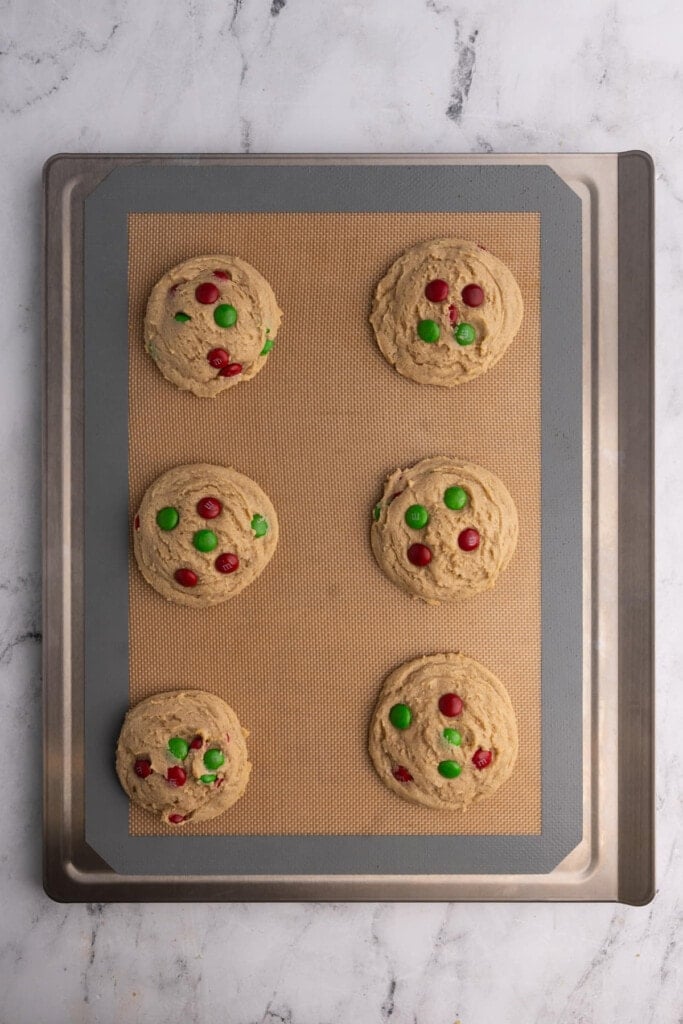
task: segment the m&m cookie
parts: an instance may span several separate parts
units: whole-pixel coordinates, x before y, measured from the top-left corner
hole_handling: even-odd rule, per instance
[[[397,259],[377,286],[370,318],[379,347],[386,359],[402,375],[420,383],[451,386],[471,380],[493,367],[506,351],[520,327],[523,311],[523,303],[519,287],[509,268],[491,253],[475,243],[457,239],[440,239],[414,246]]]
[[[404,799],[434,808],[460,811],[495,792],[511,775],[517,755],[518,741],[516,719],[509,695],[501,682],[481,664],[460,654],[450,653],[415,659],[394,670],[385,681],[372,717],[369,739],[369,751],[376,770],[387,787]]]
[[[256,483],[233,469],[207,464],[193,464],[176,467],[161,475],[148,488],[133,521],[134,551],[139,568],[149,584],[168,600],[201,609],[231,599],[260,575],[273,555],[278,541],[278,520],[271,501]]]
[[[503,482],[491,472],[474,464],[438,457],[423,460],[411,468],[394,472],[386,481],[383,496],[373,509],[371,517],[371,545],[378,563],[390,580],[412,595],[432,604],[469,597],[491,588],[512,557],[517,543],[518,519],[514,502]]]
[[[116,753],[116,768],[120,782],[130,799],[174,828],[192,821],[204,821],[214,817],[231,807],[243,794],[249,780],[251,769],[245,740],[248,733],[241,726],[233,709],[218,696],[199,690],[185,690],[158,694],[144,700],[127,712],[119,738]]]
[[[213,397],[245,380],[251,379],[263,368],[274,346],[282,315],[270,284],[254,267],[237,257],[219,256],[203,256],[191,259],[175,267],[163,276],[153,288],[147,306],[144,325],[145,348],[165,377],[179,388],[191,391],[201,397]]]

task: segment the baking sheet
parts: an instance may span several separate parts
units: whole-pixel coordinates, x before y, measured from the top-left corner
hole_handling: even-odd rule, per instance
[[[601,854],[599,866],[580,888],[572,888],[576,883],[576,878],[571,877],[570,865],[575,869],[582,865],[581,870],[585,869],[585,859],[579,864],[574,856],[565,859],[566,869],[562,866],[548,876],[548,884],[541,883],[539,874],[530,880],[531,885],[523,886],[521,878],[519,884],[514,883],[514,872],[520,859],[519,853],[523,858],[529,847],[524,850],[524,844],[529,842],[529,837],[513,837],[507,840],[508,853],[513,855],[508,860],[508,872],[504,875],[499,875],[499,881],[492,880],[492,885],[486,884],[480,875],[469,884],[465,876],[449,874],[452,882],[447,878],[432,876],[434,882],[428,883],[424,870],[429,871],[449,862],[448,853],[451,852],[450,865],[445,869],[449,871],[467,870],[467,854],[462,858],[452,856],[454,844],[468,844],[458,849],[469,849],[469,854],[481,854],[480,862],[484,871],[491,870],[487,858],[497,842],[497,837],[432,837],[429,844],[436,859],[430,864],[425,864],[425,858],[418,855],[413,857],[413,866],[407,869],[414,872],[413,877],[401,880],[394,875],[399,865],[388,852],[395,847],[394,841],[388,847],[380,842],[381,837],[340,837],[331,848],[325,841],[326,837],[290,837],[294,842],[294,846],[288,844],[287,840],[280,840],[280,848],[283,853],[276,862],[279,867],[267,877],[264,877],[264,884],[259,885],[256,881],[250,882],[249,878],[235,869],[235,861],[230,855],[222,860],[223,870],[213,872],[221,877],[207,878],[205,886],[200,885],[201,869],[197,871],[195,853],[213,843],[212,839],[201,837],[173,841],[141,838],[134,841],[138,844],[138,850],[148,856],[160,848],[149,847],[149,843],[156,844],[160,841],[172,846],[182,846],[181,859],[174,862],[179,864],[185,856],[185,875],[191,883],[189,888],[184,888],[177,878],[173,880],[164,872],[164,865],[153,875],[148,875],[146,882],[141,877],[135,882],[135,874],[138,870],[140,862],[130,862],[124,874],[112,875],[105,861],[99,859],[92,849],[79,843],[78,837],[85,825],[78,795],[82,790],[82,772],[70,776],[68,785],[64,786],[77,798],[68,804],[68,813],[62,802],[55,799],[55,774],[48,771],[48,795],[52,792],[52,799],[48,801],[48,811],[52,809],[52,814],[48,816],[51,824],[47,831],[48,851],[51,855],[46,858],[46,867],[49,879],[48,888],[55,894],[59,895],[68,892],[70,898],[83,898],[79,895],[86,887],[89,893],[106,890],[116,894],[118,898],[131,898],[131,894],[138,894],[137,898],[160,898],[158,894],[174,892],[179,898],[192,898],[192,894],[202,891],[211,898],[228,898],[231,893],[241,892],[266,898],[270,895],[283,895],[287,892],[291,896],[301,893],[320,895],[324,893],[341,892],[357,896],[364,892],[366,898],[371,898],[370,893],[377,899],[383,894],[399,895],[403,897],[423,895],[427,892],[431,893],[433,898],[443,898],[461,894],[497,895],[507,894],[516,898],[533,893],[575,894],[575,898],[586,898],[589,892],[599,892],[608,893],[613,891],[607,881],[613,860],[609,855],[609,850],[614,848],[608,846],[603,849],[606,837],[609,841],[609,835],[603,832],[600,836],[595,828],[596,820],[594,816],[600,808],[609,815],[611,814],[610,804],[605,803],[610,791],[609,779],[601,773],[596,777],[600,784],[596,787],[584,787],[583,796],[584,809],[588,809],[591,818],[583,817],[583,831],[584,839],[592,834],[594,837],[593,848]],[[119,165],[129,166],[140,161],[136,158],[96,158],[92,158],[89,164],[85,161],[87,171],[85,175],[86,185],[83,187],[83,178],[74,182],[73,173],[70,178],[68,171],[74,171],[73,161],[78,164],[77,158],[60,158],[62,162],[56,161],[48,172],[53,196],[68,185],[69,189],[69,203],[63,203],[58,213],[53,203],[51,210],[54,231],[57,224],[67,229],[68,241],[72,244],[66,245],[65,237],[59,238],[53,233],[52,246],[48,245],[48,250],[56,251],[61,247],[66,250],[67,264],[71,259],[71,265],[78,267],[78,226],[86,191],[94,183],[100,182],[106,172]],[[355,164],[380,164],[382,168],[374,167],[375,170],[383,169],[387,166],[393,166],[397,171],[401,164],[411,163],[410,168],[401,167],[401,172],[398,176],[398,186],[389,200],[389,205],[399,203],[410,190],[411,180],[414,176],[415,166],[423,169],[425,165],[433,161],[428,158],[424,160],[417,158],[402,158],[350,159],[346,161],[327,158],[304,160],[300,158],[281,158],[277,160],[249,159],[249,177],[256,187],[252,190],[247,187],[240,197],[242,201],[246,200],[247,206],[255,202],[256,192],[260,191],[261,195],[260,203],[264,204],[262,185],[258,180],[258,173],[254,174],[254,170],[269,164],[272,168],[274,164],[279,164],[280,176],[284,183],[291,185],[291,175],[300,173],[301,167],[307,166],[307,171],[304,175],[310,185],[311,164],[326,166],[335,165],[340,166]],[[78,392],[74,393],[69,386],[73,382],[77,383],[82,366],[79,362],[79,347],[77,343],[72,349],[65,345],[66,341],[73,339],[78,342],[80,334],[80,325],[77,317],[68,322],[69,334],[64,330],[56,332],[54,314],[52,319],[48,318],[49,333],[58,343],[57,353],[60,359],[66,358],[71,371],[66,377],[62,376],[62,390],[57,408],[63,414],[66,408],[71,417],[68,421],[69,429],[66,435],[62,434],[62,439],[72,437],[77,440],[81,422],[78,415],[74,416],[78,408]],[[241,163],[243,171],[247,169],[245,162],[228,158],[205,158],[201,167],[197,166],[197,161],[188,161],[181,158],[160,161],[168,167],[175,163],[175,170],[180,172],[180,178],[184,178],[185,196],[191,195],[192,202],[197,204],[200,209],[205,209],[210,195],[207,191],[207,177],[198,174],[199,170],[223,172],[227,166],[235,167]],[[62,290],[56,292],[52,288],[51,303],[52,314],[67,305],[72,312],[80,309],[81,293],[77,274],[61,281]],[[244,839],[237,837],[229,841],[222,840],[223,851],[228,849],[242,859],[242,867],[247,863],[253,879],[254,853],[257,861],[263,850],[257,843],[268,837],[257,837],[253,839]],[[46,706],[54,721],[67,715],[73,723],[78,723],[78,709],[82,704],[82,690],[72,688],[68,691],[64,691],[59,705],[49,702]],[[112,242],[120,243],[122,231],[116,201],[110,188],[99,188],[99,197],[101,208],[101,216],[109,215],[109,223],[113,227],[106,240],[110,243],[110,252]],[[159,195],[158,180],[153,177],[147,177],[147,187],[138,185],[133,202],[130,193],[127,198],[128,213],[135,208],[149,211],[158,205]],[[321,876],[319,868],[321,864],[329,863],[330,848],[342,851],[340,865],[343,869],[344,857],[348,858],[345,863],[353,865],[350,870],[351,877],[340,879],[333,884],[328,873],[326,883]],[[48,484],[58,479],[59,487],[67,486],[66,494],[71,493],[68,487],[78,482],[79,464],[77,453],[75,457],[69,460],[72,471],[69,481],[55,477],[55,460],[49,445],[47,450]],[[553,835],[556,840],[558,833],[554,830],[555,822],[555,815],[547,815],[545,803],[543,822],[544,836],[538,837],[542,841],[549,836],[551,840],[547,848],[551,857],[546,864],[549,871],[555,858],[562,852],[561,845],[553,842]],[[99,312],[121,328],[121,311],[112,294],[112,281],[110,278],[110,290],[108,294],[99,297],[103,300]],[[604,251],[605,247],[605,239],[609,243],[609,223],[605,220],[604,209],[609,210],[609,195],[606,193],[602,208],[603,212],[602,219],[598,218],[591,228],[597,233],[591,240],[591,252],[595,244],[596,237],[599,237]],[[574,188],[580,195],[582,190],[581,175],[576,173],[581,166],[581,160],[575,160],[572,168],[571,158],[546,158],[556,163],[564,161],[566,171],[573,170],[572,179]],[[469,166],[470,178],[475,179],[480,176],[481,169],[473,158],[440,158],[444,165],[452,165]],[[113,283],[120,282],[120,274],[117,278],[116,261],[103,260],[96,268],[90,260],[86,258],[86,293],[87,291],[88,275],[94,271],[101,273],[114,267]],[[318,876],[317,880],[309,876],[302,879],[300,886],[291,875],[287,878],[282,877],[290,872],[288,871],[296,854],[300,855],[300,866],[302,871],[312,871]],[[47,620],[48,628],[47,635],[56,638],[57,635],[54,630],[56,614],[55,604],[59,595],[53,588],[48,587],[49,595],[51,599],[49,607],[45,610],[50,613]],[[595,158],[592,166],[593,180],[602,180],[603,186],[609,179],[609,169],[606,158]],[[75,586],[71,601],[71,610],[76,631],[75,636],[82,636],[80,619],[79,590]],[[58,852],[50,842],[50,838],[54,839],[57,833],[69,838],[68,850],[77,851],[77,857],[69,855],[68,864],[64,859],[63,847]],[[107,356],[99,352],[100,372],[103,383],[105,377],[112,384],[112,374],[115,383],[118,369],[107,362]],[[609,731],[605,734],[604,725],[610,728],[609,715],[604,713],[604,704],[601,704],[595,717],[598,728],[602,730],[603,738],[609,738]],[[107,648],[106,637],[95,629],[94,634],[105,641],[103,653],[105,657],[100,659],[101,674],[107,678],[108,659],[106,655],[111,653],[112,647]],[[77,540],[70,548],[69,566],[77,570],[81,553],[80,545]],[[426,203],[428,207],[434,201],[435,189],[427,189],[426,193],[419,195],[415,205],[419,207]],[[74,732],[68,754],[73,763],[73,756],[78,756],[80,735],[77,727]],[[60,554],[52,543],[48,548],[50,557],[48,568],[52,569],[49,579],[54,582],[54,563]],[[299,205],[315,206],[320,196],[314,190],[308,190],[309,199],[302,203],[299,195],[295,200]],[[78,679],[79,663],[78,649],[68,649],[69,662],[74,668]],[[107,439],[112,449],[117,448],[116,443],[117,438],[116,427],[108,423]],[[584,217],[584,227],[591,224],[591,218],[596,212],[595,206],[591,206],[587,218],[587,204],[584,199],[583,205]],[[56,738],[57,734],[53,732],[48,740],[48,762],[50,753],[60,749]],[[559,424],[556,439],[560,444],[567,439],[566,424]],[[105,851],[110,865],[125,848],[124,844],[119,850],[113,849]],[[415,837],[403,837],[403,853],[413,851],[417,848],[410,841]],[[550,642],[555,654],[561,649],[563,639],[551,635]],[[377,881],[372,883],[369,877],[361,878],[360,874],[366,870],[370,863],[370,871],[377,871]],[[265,204],[277,207],[281,202],[281,196],[271,195],[266,197]],[[120,637],[113,628],[116,624],[116,611],[109,615],[110,632]],[[99,716],[100,734],[108,729],[108,724],[103,716]],[[78,524],[79,512],[77,504],[73,509],[73,520],[68,525]],[[543,158],[527,158],[518,158],[521,163],[543,162]],[[592,748],[591,741],[583,744],[584,758]],[[158,166],[160,162],[146,157],[147,167]],[[96,446],[97,438],[92,436],[86,431],[88,436],[86,442]],[[507,166],[497,168],[506,172],[518,170],[520,168]],[[58,805],[63,808],[59,819],[55,819],[54,812]],[[52,412],[54,421],[55,403],[48,402],[48,413]],[[118,809],[112,804],[111,817],[115,819],[118,817]],[[544,680],[545,678],[545,660],[549,645],[544,642]],[[92,628],[86,631],[89,644],[93,635]],[[59,644],[59,650],[65,651],[63,634]],[[562,709],[559,705],[552,710],[555,715],[562,713]],[[591,699],[588,705],[584,705],[584,712],[594,706]],[[548,702],[544,701],[544,729]],[[599,889],[599,880],[602,876],[605,880],[602,890]],[[492,162],[504,162],[503,158],[493,158]],[[545,533],[547,521],[547,514],[543,526],[545,544]],[[548,304],[544,295],[544,316]],[[603,332],[603,337],[609,337],[609,328]],[[85,709],[87,714],[88,690],[86,686],[86,705]],[[591,791],[598,798],[591,803]],[[120,541],[112,535],[114,546]],[[88,833],[92,842],[93,836],[92,827]],[[220,172],[217,180],[214,176],[213,183],[220,182]],[[221,208],[230,209],[230,201]],[[560,746],[555,752],[561,755],[563,752]],[[547,506],[546,496],[544,492],[544,510]],[[194,182],[194,187],[188,188],[188,182]],[[460,204],[463,198],[461,193],[457,198]],[[86,239],[88,236],[88,226],[86,217]],[[506,174],[508,182],[514,175]],[[593,622],[589,615],[588,621],[592,628]],[[548,788],[544,786],[544,801]],[[642,795],[644,803],[647,795],[645,791]],[[64,606],[60,605],[61,610],[60,615],[64,613]],[[187,854],[191,854],[191,861],[187,861]],[[561,519],[561,515],[557,519],[553,517],[554,523]],[[610,307],[607,300],[603,308]],[[589,724],[593,721],[593,717],[589,715]],[[586,298],[584,294],[584,311],[585,313]],[[369,844],[363,845],[363,840],[368,840]],[[87,776],[89,781],[91,774],[89,770]],[[58,464],[65,466],[62,459]],[[596,272],[596,279],[602,276]],[[544,475],[544,489],[547,482]],[[93,617],[91,612],[90,619],[92,625]],[[584,277],[586,264],[584,257]],[[599,454],[596,450],[595,454],[596,460]],[[88,736],[89,746],[92,736]],[[303,846],[296,841],[301,839]],[[105,401],[103,411],[107,410]],[[584,594],[584,614],[585,610],[585,592]],[[94,435],[98,433],[96,425]],[[72,167],[67,165],[72,160]],[[609,357],[604,361],[609,364]],[[59,326],[64,327],[63,320]],[[588,365],[593,361],[591,356]],[[51,493],[48,487],[48,498]],[[113,292],[117,292],[117,288],[113,288]],[[604,350],[608,357],[608,349]],[[206,862],[205,869],[210,865]],[[596,350],[596,356],[601,354]],[[69,549],[61,548],[63,552]],[[530,838],[536,841],[536,836]],[[100,220],[99,227],[104,221]],[[92,817],[87,813],[86,818]],[[590,353],[590,346],[586,351]],[[64,453],[60,450],[60,457]],[[584,554],[584,568],[586,559]],[[592,281],[591,292],[594,286]],[[97,371],[94,378],[97,380]],[[542,227],[542,240],[544,232]],[[609,429],[604,433],[609,434]],[[91,228],[95,225],[91,222]],[[73,454],[69,450],[68,455]],[[214,860],[214,866],[218,863]],[[67,220],[66,224],[61,222]],[[421,846],[425,845],[423,840]],[[68,213],[69,217],[64,216]],[[77,717],[73,718],[74,713]]]
[[[581,203],[548,168],[422,168],[301,168],[286,179],[273,168],[225,171],[192,191],[167,168],[152,181],[145,167],[116,172],[86,204],[86,593],[86,665],[97,666],[98,680],[86,689],[86,791],[90,836],[122,869],[143,857],[148,870],[171,870],[179,858],[185,870],[244,863],[244,847],[253,870],[298,869],[308,840],[347,835],[351,856],[335,848],[318,862],[320,869],[343,874],[361,863],[412,870],[416,856],[425,870],[504,871],[520,856],[514,840],[528,838],[520,869],[529,872],[560,861],[580,840],[582,644],[581,625],[582,393]],[[126,487],[119,448],[104,463],[97,427],[116,432],[129,393],[128,445],[134,490],[127,523],[143,491],[159,471],[186,461],[240,456],[237,468],[259,481],[282,512],[282,542],[269,571],[236,601],[196,616],[164,602],[132,571],[130,616],[123,607],[122,552],[100,546],[101,531],[121,532],[121,497]],[[492,801],[463,815],[442,815],[393,800],[374,775],[365,751],[367,719],[384,675],[409,656],[461,648],[501,675],[518,706],[524,742],[518,770]],[[461,226],[510,262],[525,288],[530,317],[506,359],[479,380],[452,391],[419,387],[398,377],[377,353],[366,322],[373,286],[405,245]],[[366,540],[369,517],[387,471],[439,452],[481,461],[508,482],[522,515],[521,543],[513,563],[494,591],[459,605],[421,609],[378,576]],[[126,621],[133,695],[184,685],[177,671],[221,688],[253,733],[256,770],[246,796],[221,821],[174,832],[135,809],[125,855],[119,821],[112,813],[122,798],[97,734],[122,716],[125,672],[113,610]],[[292,320],[290,347],[285,329],[262,379],[208,404],[170,388],[140,350],[140,315],[150,287],[176,260],[234,230],[242,218],[246,252],[271,280]],[[102,313],[128,274],[132,286],[129,360],[122,392],[113,385],[126,358],[116,320]],[[331,535],[317,538],[309,571],[293,559],[311,532],[297,517],[314,521],[320,505],[320,488],[343,503],[330,514]],[[111,236],[114,220],[126,216],[130,267]],[[130,212],[151,184],[158,212]],[[277,693],[289,712],[283,731],[269,707]],[[545,705],[544,738],[552,756],[539,763],[539,719]],[[213,200],[210,213],[178,216],[208,196]],[[108,645],[110,685],[100,678],[102,645]],[[328,586],[329,553],[339,568],[335,588]],[[222,659],[215,638],[230,631],[230,647]],[[309,330],[326,306],[334,323]],[[414,411],[421,435],[409,437],[404,428]],[[486,861],[470,845],[488,836]],[[349,721],[344,736],[337,736],[339,713]],[[541,656],[551,668],[540,686]],[[316,741],[318,725],[335,743]],[[555,512],[540,522],[541,501]],[[419,195],[430,210],[410,210]],[[349,778],[339,783],[337,756]],[[308,425],[304,452],[297,430]],[[136,231],[147,218],[148,237]],[[278,216],[262,205],[285,207]],[[359,549],[352,562],[342,552]]]

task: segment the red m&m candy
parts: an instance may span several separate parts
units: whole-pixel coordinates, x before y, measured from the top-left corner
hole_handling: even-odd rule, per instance
[[[445,717],[457,717],[462,713],[463,707],[463,701],[459,696],[453,693],[447,693],[440,696],[438,704],[439,710]]]
[[[197,301],[203,304],[213,304],[218,300],[220,293],[216,285],[211,282],[206,282],[197,286],[195,290],[195,297]]]
[[[220,372],[219,375],[225,377],[229,377],[237,375],[241,373],[243,368],[241,363],[233,362],[224,367]]]
[[[222,510],[222,504],[217,498],[208,496],[201,499],[197,504],[197,511],[201,518],[210,519],[216,518]]]
[[[222,270],[214,270],[214,276],[222,280],[231,280],[231,276],[229,272]]]
[[[221,348],[215,348],[210,351],[207,356],[207,360],[213,368],[220,370],[227,366],[230,360],[229,353]]]
[[[492,760],[492,752],[479,747],[471,759],[476,768],[480,770],[490,765]]]
[[[460,532],[458,539],[458,544],[461,550],[469,552],[475,550],[480,545],[480,536],[478,531],[473,528],[468,528]]]
[[[419,543],[415,543],[408,548],[407,555],[409,561],[414,565],[421,567],[428,565],[431,561],[432,557],[431,549],[427,545]]]
[[[458,311],[455,305],[451,304],[448,308],[449,318],[449,322],[453,325],[457,324],[458,318]]]
[[[405,783],[413,781],[413,775],[403,766],[398,766],[398,765],[392,768],[392,774],[396,780]]]
[[[170,815],[168,819],[170,823],[179,824],[185,821],[186,817],[179,814],[175,813]]]
[[[203,741],[201,736],[197,735],[193,739],[190,744],[190,749],[201,749],[202,745],[203,745]]]
[[[219,555],[214,564],[217,571],[226,574],[236,571],[239,567],[239,559],[237,555],[233,553],[224,553]]]
[[[186,783],[187,776],[184,768],[180,766],[177,765],[167,768],[166,779],[172,786],[181,787]]]
[[[144,779],[153,773],[150,760],[140,758],[135,761],[134,767],[134,771],[137,776]]]
[[[484,301],[484,293],[481,287],[475,284],[471,284],[462,289],[461,295],[463,302],[470,307],[479,307]]]
[[[198,577],[191,569],[185,568],[179,568],[174,574],[174,580],[182,586],[188,588],[192,588],[196,586],[198,582]]]
[[[449,291],[449,287],[447,282],[441,279],[436,279],[429,282],[425,289],[425,295],[428,300],[434,302],[442,302],[447,298]]]

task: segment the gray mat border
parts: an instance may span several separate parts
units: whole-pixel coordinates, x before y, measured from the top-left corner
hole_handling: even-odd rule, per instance
[[[582,501],[582,390],[581,201],[550,168],[541,166],[363,165],[138,165],[117,167],[85,202],[85,759],[86,840],[117,873],[135,875],[289,875],[524,874],[549,872],[580,842],[582,828]],[[132,212],[213,212],[217,210],[267,212],[539,211],[541,218],[542,304],[542,527],[543,833],[539,836],[343,836],[131,837],[128,833],[128,803],[112,771],[110,754],[128,702],[128,512],[127,215]]]

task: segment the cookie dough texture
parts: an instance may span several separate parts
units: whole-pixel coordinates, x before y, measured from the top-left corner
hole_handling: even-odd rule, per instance
[[[475,243],[458,239],[439,239],[420,244],[406,251],[392,266],[377,286],[370,319],[380,349],[387,360],[400,374],[417,382],[450,387],[473,379],[493,367],[503,356],[519,328],[523,313],[523,302],[519,287],[510,270],[496,257]],[[438,341],[428,344],[419,337],[417,327],[422,320],[434,320],[441,330]],[[448,283],[448,296],[441,301],[430,301],[425,294],[425,287],[435,279]],[[484,291],[484,301],[477,307],[467,307],[462,298],[462,290],[473,283]],[[460,322],[470,324],[476,332],[475,342],[460,346],[454,336],[454,330]],[[457,322],[452,324],[450,307],[455,307]]]
[[[278,541],[278,519],[271,501],[255,482],[233,469],[209,464],[191,464],[177,467],[159,476],[146,491],[134,521],[134,552],[139,568],[147,582],[166,599],[189,607],[204,608],[223,602],[235,596],[258,577],[271,559]],[[217,546],[209,552],[198,550],[194,543],[195,533],[208,529],[216,535]],[[198,503],[208,497],[218,499],[222,507],[218,517],[204,519],[198,512]],[[157,523],[157,513],[167,507],[178,511],[178,524],[171,530],[162,530]],[[239,568],[227,574],[216,570],[216,559],[227,552],[239,558]],[[198,576],[195,587],[183,587],[174,577],[178,569],[189,569]],[[255,516],[260,518],[256,529]]]
[[[409,469],[396,471],[387,479],[381,501],[375,508],[371,530],[371,545],[378,564],[389,578],[406,592],[431,604],[467,598],[492,588],[513,556],[518,538],[518,519],[513,499],[500,479],[481,466],[444,457],[424,459]],[[417,543],[426,545],[431,551],[431,561],[426,566],[417,566],[408,561],[408,548]],[[413,505],[421,505],[430,516],[426,527],[415,529],[407,524],[405,514]],[[445,505],[444,492],[453,487],[463,488],[467,496],[467,505],[459,511]],[[480,534],[479,546],[473,551],[463,551],[457,542],[461,532],[473,528]]]
[[[518,738],[515,714],[508,694],[502,683],[481,664],[461,654],[448,653],[415,659],[399,667],[388,676],[381,691],[372,719],[369,737],[369,750],[374,766],[385,785],[403,799],[437,809],[461,811],[494,793],[511,775],[518,753]],[[439,710],[439,698],[445,694],[456,694],[462,701],[462,711],[457,717],[447,717]],[[413,717],[407,729],[397,729],[390,721],[390,710],[397,704],[407,704]],[[446,778],[438,771],[438,764],[452,759],[462,767],[456,778]],[[491,760],[487,767],[477,768],[471,759],[480,750],[491,752]],[[453,745],[444,736],[444,729],[456,730],[461,740],[460,745]],[[401,777],[412,776],[411,781],[402,781],[393,774],[399,767]]]
[[[131,800],[173,827],[188,823],[208,820],[227,810],[242,796],[248,783],[252,766],[248,758],[246,736],[233,709],[219,697],[199,690],[182,690],[162,693],[143,700],[126,713],[116,749],[116,769],[121,785]],[[171,738],[183,738],[188,745],[201,740],[199,749],[189,749],[187,757],[180,759],[169,752],[168,743]],[[225,760],[219,768],[208,770],[203,758],[209,749],[219,749]],[[177,787],[167,780],[167,770],[174,766],[181,766],[187,775],[185,784]],[[151,763],[151,772],[145,779],[135,773],[135,762],[140,759]],[[214,774],[217,779],[209,785],[201,781],[201,775]],[[169,815],[182,816],[184,821],[169,822]]]
[[[145,348],[166,378],[178,387],[201,397],[213,397],[256,375],[268,360],[268,342],[274,341],[283,317],[271,286],[257,270],[242,259],[221,255],[195,257],[173,268],[160,279],[151,292],[144,321]],[[208,362],[208,353],[217,348],[226,350],[231,363],[241,365],[242,371],[232,376],[224,376]],[[230,305],[237,311],[237,322],[228,327],[218,326],[213,313],[221,305]],[[200,303],[195,296],[197,286],[211,283],[218,291],[218,299],[209,303]],[[176,314],[184,314],[188,320],[175,320]]]

